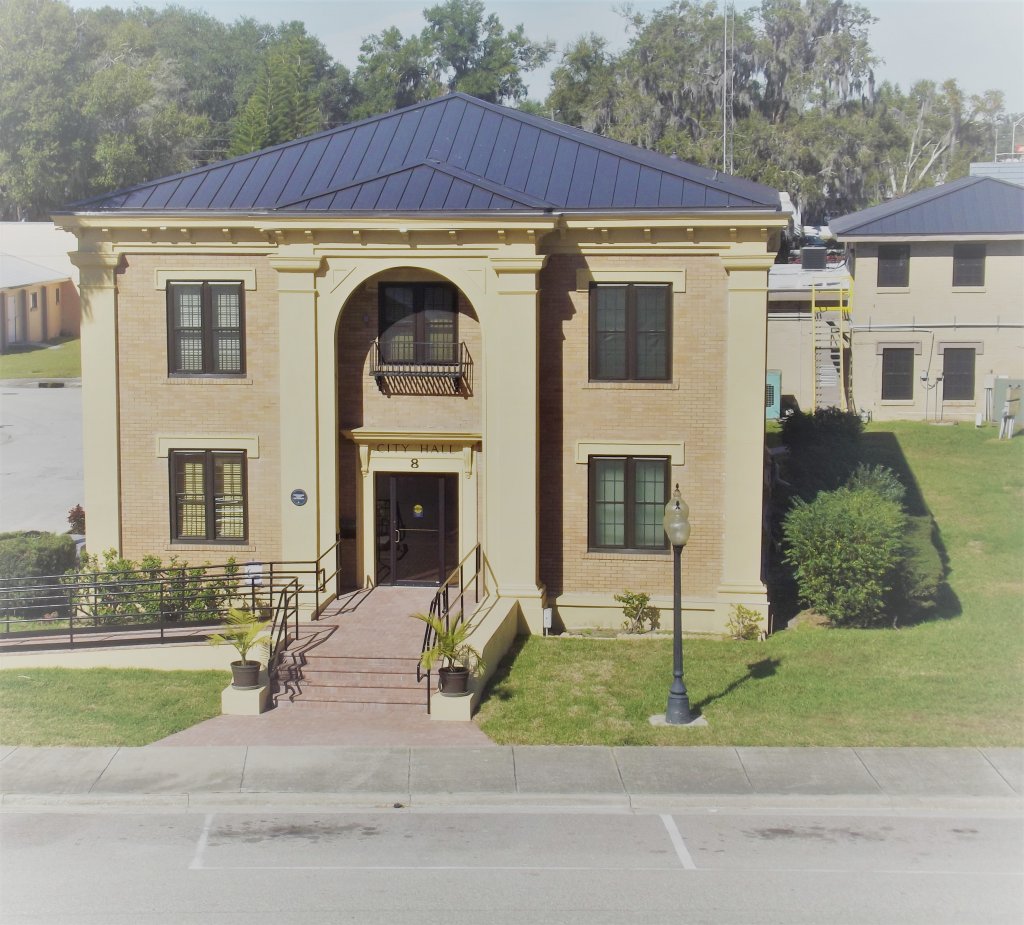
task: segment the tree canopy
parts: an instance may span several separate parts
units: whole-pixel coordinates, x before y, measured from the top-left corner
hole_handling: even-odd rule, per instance
[[[850,211],[967,173],[970,161],[988,158],[1011,120],[999,91],[966,95],[954,81],[916,83],[906,89],[874,80],[878,61],[869,45],[870,12],[851,0],[761,0],[760,6],[742,13],[700,0],[675,0],[646,15],[623,8],[626,47],[614,54],[605,36],[584,34],[560,50],[546,100],[528,100],[525,77],[551,60],[555,45],[505,24],[479,0],[444,0],[423,10],[423,28],[407,35],[392,27],[364,38],[358,60],[348,69],[296,20],[272,26],[244,16],[231,24],[183,7],[74,9],[64,0],[0,0],[0,218],[39,219],[75,200],[243,153],[457,90],[710,166],[721,167],[789,192],[808,218]]]

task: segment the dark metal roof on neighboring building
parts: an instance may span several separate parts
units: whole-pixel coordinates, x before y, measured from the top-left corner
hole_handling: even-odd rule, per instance
[[[866,237],[948,235],[987,235],[1024,234],[1024,187],[988,177],[971,176],[902,197],[831,221],[830,228],[839,237]]]
[[[420,213],[512,211],[587,211],[780,209],[779,193],[765,186],[455,92],[430,101],[181,174],[77,203],[69,211],[177,212],[182,211],[320,213]]]

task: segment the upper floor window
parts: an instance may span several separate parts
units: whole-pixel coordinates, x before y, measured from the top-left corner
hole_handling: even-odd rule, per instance
[[[595,457],[589,459],[590,496],[589,515],[591,549],[660,550],[667,546],[662,522],[669,489],[669,459],[662,457]]]
[[[907,287],[909,283],[910,244],[891,245],[878,245],[878,257],[877,288]]]
[[[972,243],[954,245],[953,258],[953,271],[952,286],[957,287],[983,287],[985,283],[985,268],[986,248],[984,244]]]
[[[169,370],[171,374],[188,375],[242,375],[245,371],[243,283],[239,282],[223,283],[169,283],[167,287],[169,346]]]
[[[590,379],[610,381],[668,381],[671,377],[671,286],[663,284],[592,284],[590,291]]]
[[[61,291],[58,286],[54,291],[55,303],[60,305],[61,297]]]
[[[244,451],[173,451],[169,453],[171,476],[171,540],[201,542],[244,543],[247,535],[246,486],[246,457]]]
[[[455,289],[451,285],[430,283],[380,284],[379,327],[381,358],[384,363],[404,363],[450,365],[458,361],[457,297]]]
[[[913,400],[913,380],[915,347],[895,347],[882,349],[882,366],[881,399],[886,400]]]

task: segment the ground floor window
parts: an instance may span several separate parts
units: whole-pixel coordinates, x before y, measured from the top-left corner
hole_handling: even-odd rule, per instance
[[[943,400],[973,400],[975,396],[975,368],[976,352],[974,348],[958,348],[946,347],[943,352]]]
[[[590,547],[597,549],[651,550],[667,548],[662,522],[669,487],[669,459],[662,457],[594,457],[589,458],[590,499],[589,510]]]
[[[209,451],[173,451],[169,454],[171,485],[171,533],[172,540],[233,543],[245,542],[247,535],[246,486],[246,459],[245,452]]]
[[[913,392],[914,355],[915,351],[913,347],[899,347],[897,348],[885,348],[882,352],[882,377],[881,396],[882,400],[913,400]]]

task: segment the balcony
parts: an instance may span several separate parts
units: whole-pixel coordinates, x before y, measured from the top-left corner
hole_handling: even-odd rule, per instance
[[[396,338],[387,342],[374,341],[369,375],[374,379],[380,392],[389,392],[418,383],[446,382],[450,384],[454,394],[459,394],[467,382],[470,360],[465,342],[419,342]]]

